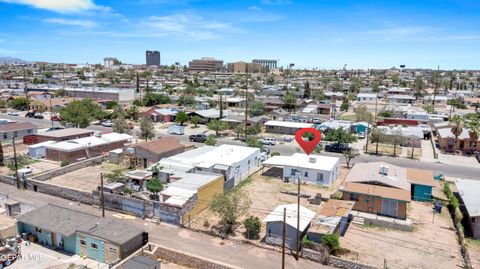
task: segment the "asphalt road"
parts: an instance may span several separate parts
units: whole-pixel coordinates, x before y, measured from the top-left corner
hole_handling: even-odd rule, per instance
[[[219,261],[242,268],[257,268],[274,269],[281,268],[281,253],[274,250],[255,247],[245,244],[234,244],[229,240],[224,240],[201,233],[192,232],[192,231],[168,224],[154,224],[147,220],[136,218],[121,220],[130,223],[148,232],[150,242],[157,243],[179,250],[196,255]],[[77,203],[64,199],[31,191],[18,190],[13,186],[0,183],[0,194],[8,194],[8,198],[15,200],[35,208],[49,203],[89,213],[94,215],[101,216],[101,212],[98,208],[91,206]],[[330,269],[331,267],[303,259],[296,261],[292,256],[287,254],[286,257],[286,268],[315,268]],[[112,215],[119,215],[119,213],[106,210],[106,218],[116,218]]]

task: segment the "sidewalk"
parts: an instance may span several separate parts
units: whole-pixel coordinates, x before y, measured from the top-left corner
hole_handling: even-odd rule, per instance
[[[430,140],[421,140],[422,154],[420,161],[429,162],[439,162],[439,160],[434,158],[434,151]]]

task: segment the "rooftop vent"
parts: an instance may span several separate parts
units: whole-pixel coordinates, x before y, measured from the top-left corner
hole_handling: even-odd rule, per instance
[[[386,175],[384,176],[388,175],[389,167],[384,165],[380,165],[379,172],[381,175]]]
[[[309,162],[312,163],[316,163],[316,158],[314,157],[309,157]]]

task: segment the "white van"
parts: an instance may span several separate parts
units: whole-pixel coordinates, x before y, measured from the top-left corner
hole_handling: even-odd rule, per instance
[[[264,138],[260,139],[260,142],[265,145],[276,145],[276,138],[268,137],[266,138]]]

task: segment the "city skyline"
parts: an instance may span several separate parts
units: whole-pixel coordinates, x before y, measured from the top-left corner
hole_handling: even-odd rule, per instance
[[[145,63],[145,50],[159,50],[162,55],[162,64],[172,64],[177,61],[187,66],[190,60],[205,57],[214,57],[225,62],[250,61],[255,58],[266,59],[279,59],[279,66],[286,66],[291,63],[300,68],[340,69],[346,64],[348,68],[388,68],[404,64],[409,68],[421,68],[434,69],[439,65],[441,69],[479,69],[480,23],[476,15],[480,10],[480,4],[471,0],[441,0],[391,2],[365,1],[359,4],[354,1],[317,1],[271,0],[245,1],[240,2],[145,0],[135,2],[123,1],[74,0],[68,1],[0,0],[1,20],[6,27],[0,31],[0,56],[17,57],[26,60],[77,63],[101,63],[104,57],[115,57],[126,63]]]

